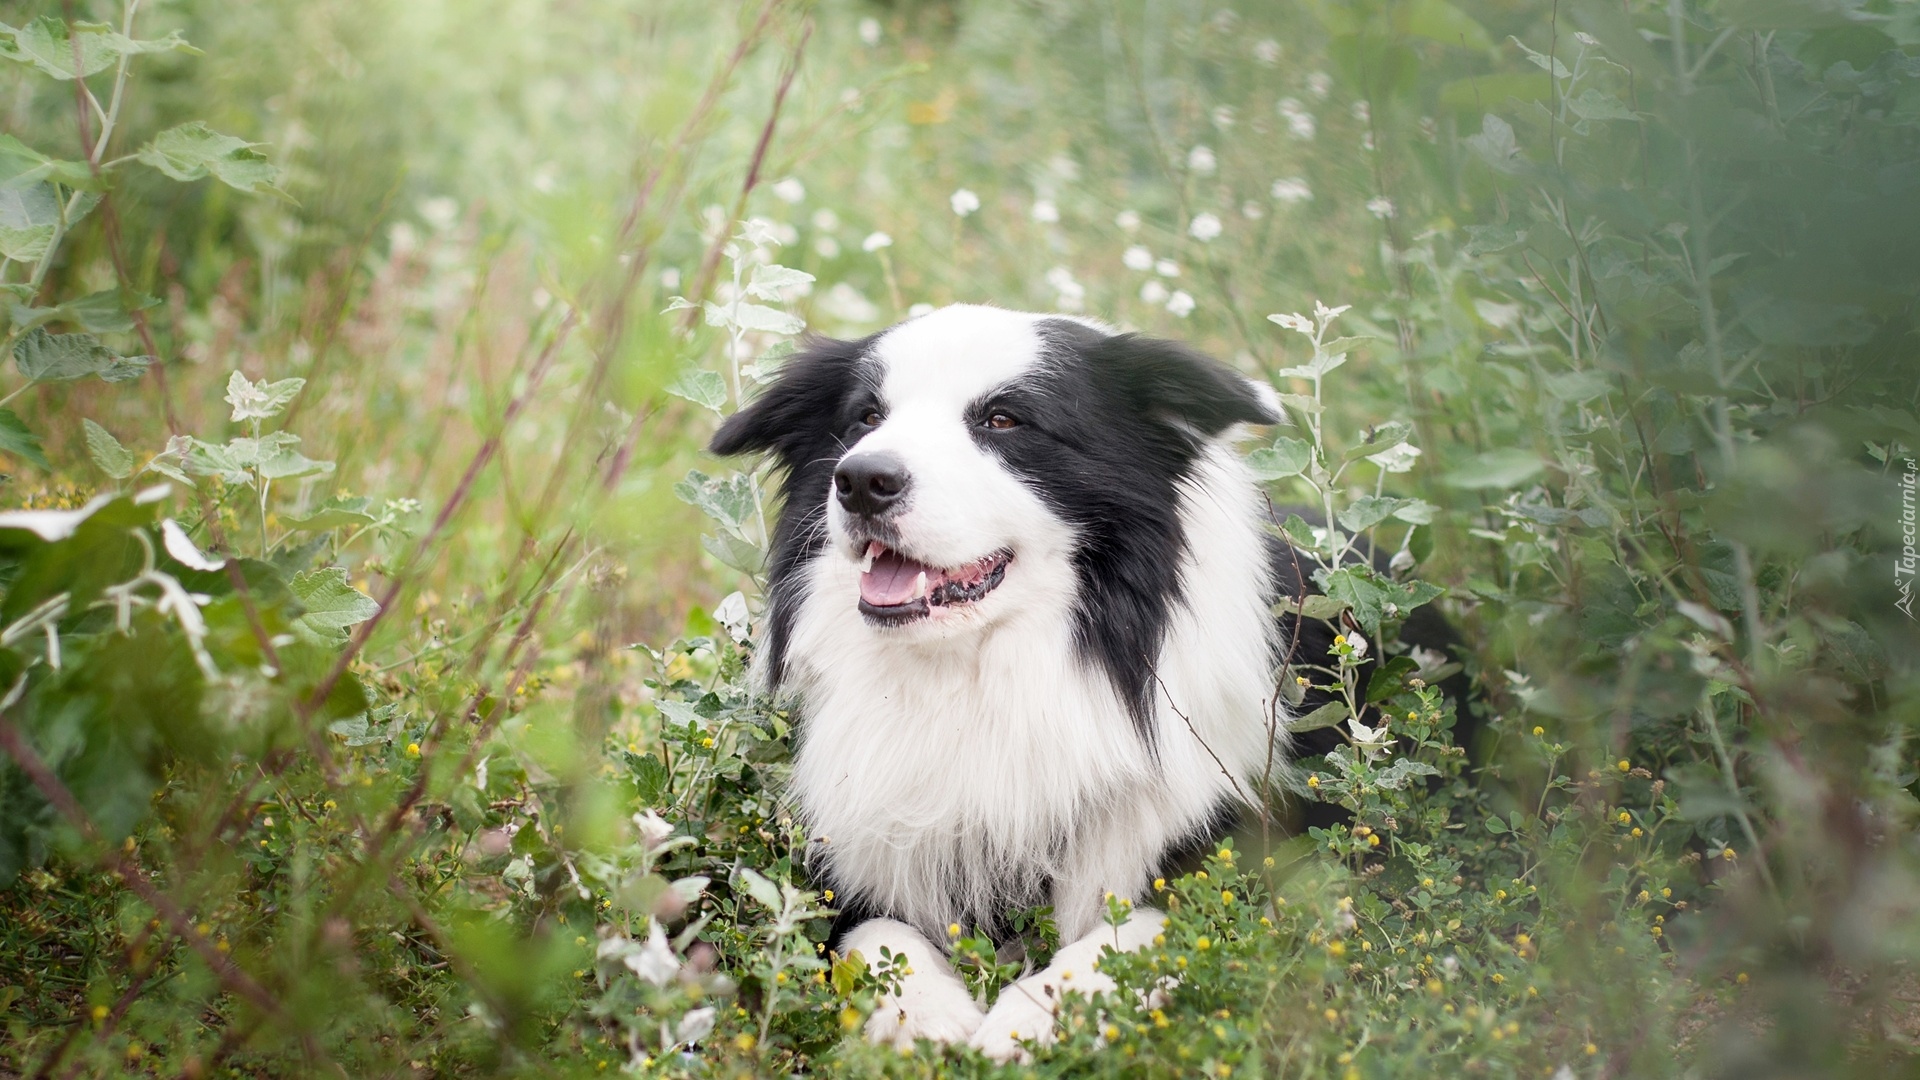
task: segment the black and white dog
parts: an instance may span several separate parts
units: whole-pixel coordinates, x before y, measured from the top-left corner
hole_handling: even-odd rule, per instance
[[[1134,950],[1152,939],[1164,917],[1141,904],[1117,931],[1103,922],[1106,893],[1141,901],[1168,853],[1213,840],[1221,818],[1280,758],[1287,717],[1275,689],[1284,635],[1270,609],[1298,581],[1276,568],[1266,499],[1230,444],[1242,426],[1281,420],[1274,392],[1179,344],[1116,332],[1088,319],[952,305],[858,341],[818,341],[790,359],[763,394],[722,426],[711,448],[722,455],[771,450],[787,480],[772,552],[769,624],[755,663],[767,685],[797,697],[801,718],[791,794],[813,841],[811,869],[860,920],[839,938],[838,949],[875,958],[881,945],[906,958],[911,973],[867,1025],[872,1039],[966,1041],[1002,1060],[1019,1053],[1018,1039],[1048,1040],[1061,991],[1112,988],[1093,963],[1106,945]],[[984,1013],[944,958],[951,925],[1006,935],[1010,913],[1051,903],[1062,946],[1049,966],[1018,981]]]

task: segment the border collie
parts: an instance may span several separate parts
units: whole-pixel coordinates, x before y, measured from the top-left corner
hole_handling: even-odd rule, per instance
[[[818,340],[791,358],[761,395],[722,426],[711,447],[718,454],[770,451],[784,476],[785,500],[772,543],[768,626],[754,663],[766,687],[795,697],[800,715],[791,795],[811,838],[809,869],[844,908],[838,950],[902,955],[910,972],[866,1026],[875,1041],[967,1041],[1001,1061],[1021,1053],[1020,1039],[1049,1041],[1061,992],[1112,989],[1093,963],[1105,946],[1134,950],[1152,939],[1164,917],[1140,903],[1117,931],[1102,921],[1108,892],[1139,902],[1168,856],[1216,839],[1222,817],[1281,760],[1289,717],[1275,690],[1283,634],[1271,607],[1299,579],[1276,568],[1266,499],[1231,445],[1242,426],[1281,420],[1274,392],[1187,348],[1080,319],[958,304],[856,341]],[[1050,903],[1062,945],[1049,966],[1010,985],[985,1012],[945,960],[952,925],[1012,938],[1009,915]]]

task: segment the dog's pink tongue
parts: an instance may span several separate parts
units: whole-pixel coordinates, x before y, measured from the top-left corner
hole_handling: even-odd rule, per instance
[[[892,607],[907,603],[917,597],[917,577],[924,572],[929,576],[929,590],[938,571],[889,550],[876,556],[870,569],[862,574],[860,584],[862,600],[875,607]]]

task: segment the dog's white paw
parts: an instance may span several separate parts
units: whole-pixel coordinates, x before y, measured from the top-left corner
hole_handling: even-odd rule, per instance
[[[1031,1061],[1031,1055],[1022,1043],[1031,1042],[1037,1045],[1049,1045],[1055,1041],[1055,1001],[1037,981],[1031,987],[1016,983],[1005,988],[973,1034],[969,1044],[989,1058],[1003,1064],[1016,1059],[1023,1063]]]
[[[982,1023],[984,1014],[979,1006],[958,982],[924,980],[916,985],[910,978],[897,997],[883,998],[868,1020],[865,1030],[870,1041],[900,1048],[909,1048],[917,1038],[941,1043],[965,1042]]]

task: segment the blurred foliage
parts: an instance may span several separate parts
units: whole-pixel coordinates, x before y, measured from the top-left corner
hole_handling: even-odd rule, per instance
[[[1071,1002],[1033,1070],[1064,1075],[1890,1076],[1911,1074],[1919,1022],[1912,512],[1920,425],[1920,5],[1908,0],[1361,0],[1233,7],[1168,0],[577,2],[14,2],[0,5],[0,288],[5,288],[0,545],[0,1074],[991,1074],[982,1058],[925,1046],[907,1057],[850,1039],[893,976],[885,959],[823,955],[831,895],[809,892],[781,788],[794,714],[747,685],[768,496],[757,473],[719,472],[696,448],[806,328],[855,335],[951,300],[1079,311],[1198,344],[1276,382],[1294,420],[1248,452],[1278,502],[1320,506],[1327,527],[1288,522],[1345,634],[1332,667],[1285,672],[1336,702],[1303,722],[1348,736],[1272,792],[1272,809],[1196,872],[1135,899],[1170,912],[1164,942],[1105,964],[1126,989],[1102,1003]],[[1441,700],[1449,659],[1404,648],[1397,621],[1429,602],[1461,627],[1478,700]],[[955,945],[983,993],[1013,974],[969,928]],[[1348,819],[1289,839],[1281,824],[1314,799]],[[1340,563],[1363,548],[1391,557],[1379,574]],[[1453,745],[1462,709],[1480,713],[1473,747]],[[1180,980],[1158,1008],[1129,991]]]

